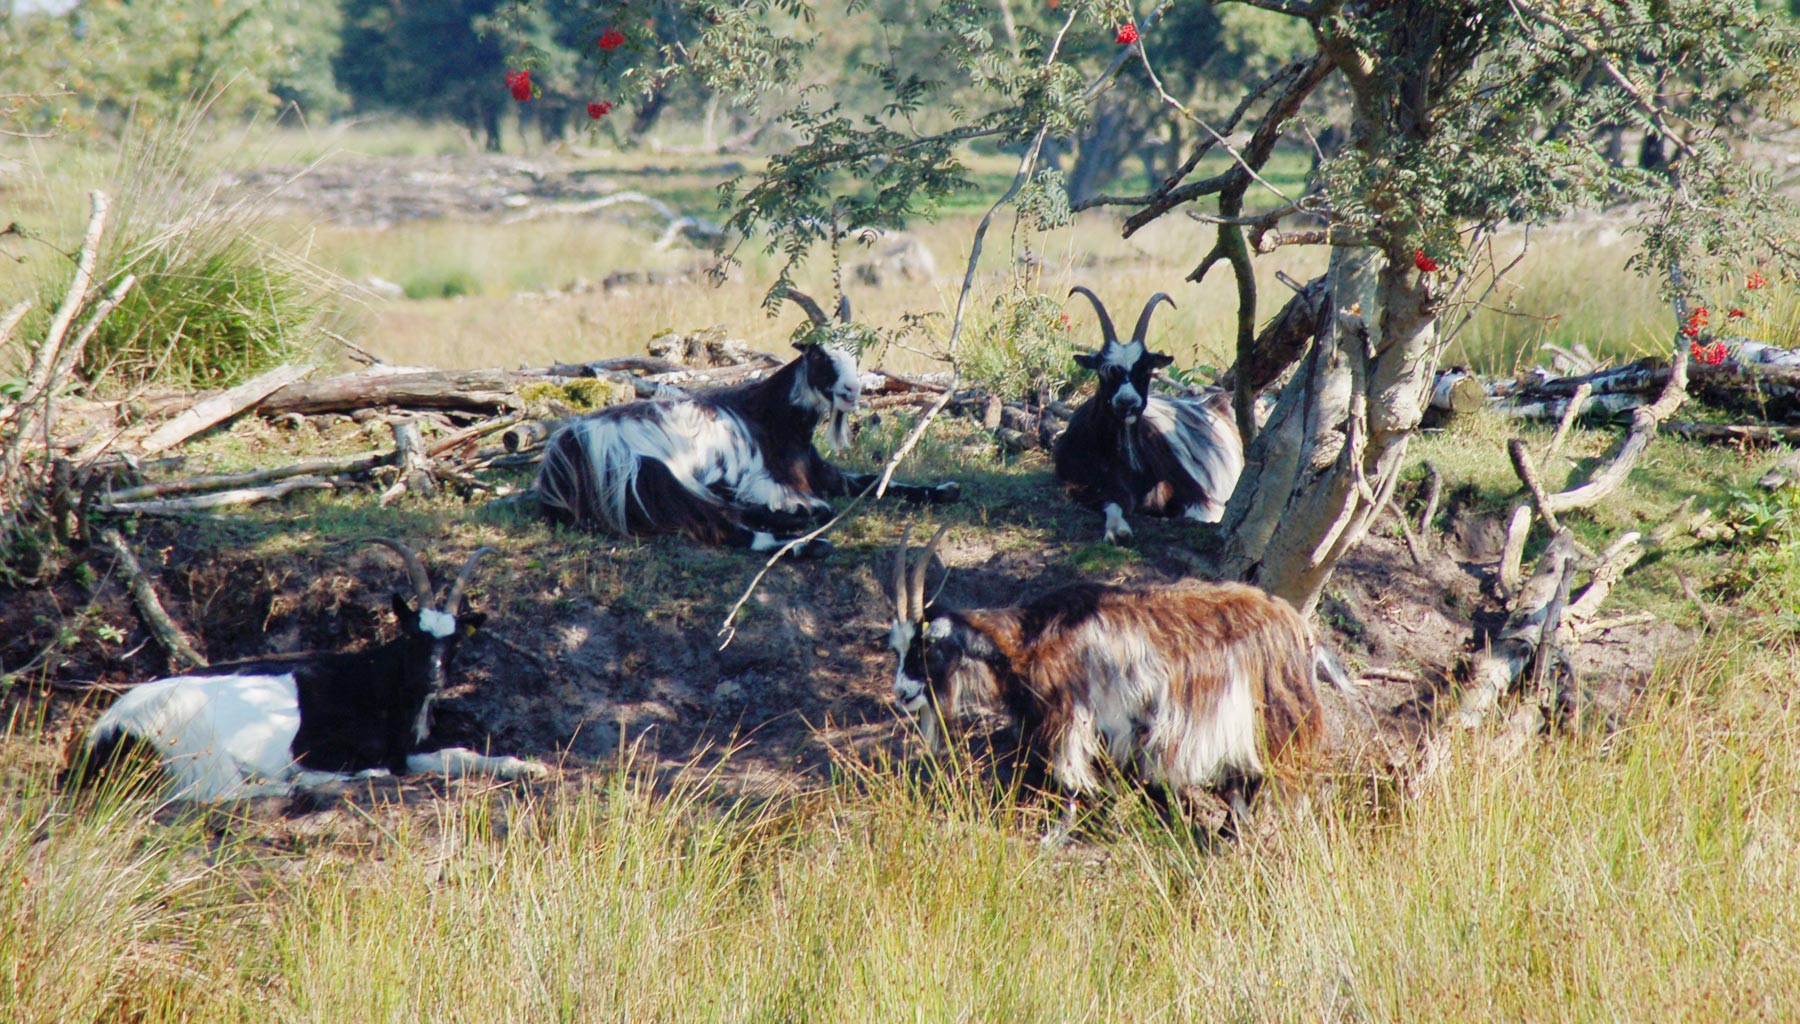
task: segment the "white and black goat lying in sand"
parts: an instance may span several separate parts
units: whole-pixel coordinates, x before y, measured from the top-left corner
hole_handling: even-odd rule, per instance
[[[137,685],[113,704],[90,729],[73,767],[77,780],[94,779],[138,748],[155,757],[168,777],[171,798],[204,802],[293,793],[347,780],[355,773],[486,775],[509,779],[546,774],[544,765],[507,756],[482,756],[460,747],[416,753],[429,733],[431,708],[441,693],[459,641],[479,629],[486,616],[457,608],[483,547],[468,559],[441,602],[437,601],[423,562],[407,545],[393,539],[374,538],[404,559],[417,609],[396,591],[392,600],[400,631],[396,639],[368,651],[287,656],[216,666],[201,672]]]
[[[1160,302],[1174,303],[1165,293],[1157,293],[1146,304],[1129,343],[1120,343],[1102,301],[1089,289],[1077,285],[1070,294],[1083,293],[1095,306],[1103,333],[1103,347],[1096,353],[1075,356],[1078,364],[1099,374],[1098,392],[1078,408],[1054,449],[1055,472],[1077,502],[1101,511],[1105,517],[1104,540],[1117,543],[1132,534],[1125,515],[1138,511],[1210,522],[1219,521],[1244,465],[1243,447],[1227,394],[1221,390],[1205,396],[1172,398],[1150,394],[1152,373],[1172,362],[1171,356],[1147,350],[1146,334],[1153,311]]]
[[[895,618],[889,641],[901,660],[893,688],[899,707],[919,718],[929,748],[943,749],[941,728],[966,700],[1002,706],[1019,722],[1023,750],[1069,798],[1059,836],[1073,824],[1077,799],[1099,790],[1108,763],[1137,780],[1158,787],[1172,805],[1205,790],[1220,797],[1229,809],[1225,830],[1234,834],[1264,778],[1302,773],[1317,751],[1324,724],[1314,673],[1347,690],[1350,684],[1334,657],[1316,647],[1306,624],[1291,605],[1249,584],[1195,582],[1131,587],[1084,583],[1060,588],[1021,606],[965,610],[928,606],[924,596],[926,569],[945,531],[941,528],[908,574],[905,537],[894,563]]]
[[[800,343],[801,356],[765,379],[678,399],[645,400],[611,407],[562,428],[549,440],[533,489],[545,512],[561,522],[624,534],[680,532],[703,542],[770,551],[831,513],[828,498],[861,492],[875,477],[843,470],[825,460],[813,444],[814,429],[828,416],[827,444],[837,450],[850,442],[850,416],[860,399],[861,379],[850,353],[820,344]],[[936,504],[957,501],[960,487],[952,481],[934,487],[893,483],[889,489],[907,501]],[[829,553],[831,544],[818,538],[795,552],[806,558]],[[814,301],[789,291],[819,326],[828,324]],[[839,317],[848,320],[847,303],[842,303]]]

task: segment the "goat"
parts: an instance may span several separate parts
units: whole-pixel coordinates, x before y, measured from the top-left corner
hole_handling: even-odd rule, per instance
[[[1172,356],[1147,350],[1146,335],[1152,313],[1160,302],[1174,303],[1166,293],[1156,293],[1144,307],[1129,343],[1121,344],[1101,300],[1088,288],[1077,286],[1069,293],[1086,295],[1097,311],[1104,338],[1100,352],[1075,356],[1076,363],[1099,374],[1099,391],[1077,409],[1054,449],[1055,472],[1077,502],[1104,513],[1104,541],[1117,544],[1132,534],[1125,515],[1139,511],[1218,523],[1244,465],[1243,446],[1226,393],[1220,390],[1201,397],[1169,398],[1149,393],[1151,373],[1172,363]]]
[[[827,444],[835,450],[850,443],[850,416],[859,401],[861,382],[852,355],[836,347],[797,341],[801,355],[765,379],[678,399],[645,400],[611,407],[564,427],[551,438],[534,484],[537,500],[551,517],[567,524],[601,528],[616,534],[679,532],[702,542],[766,551],[788,543],[779,533],[794,533],[831,514],[827,498],[862,492],[876,477],[843,470],[822,458],[811,438],[820,420],[828,416]],[[940,504],[958,500],[960,485],[949,482],[934,486],[891,484],[890,489],[910,502]],[[828,540],[816,539],[796,550],[803,557],[819,557],[833,549]],[[789,290],[818,326],[830,326],[814,301]],[[840,301],[839,319],[849,321],[848,301]]]
[[[901,710],[918,718],[929,750],[943,750],[940,726],[965,700],[1003,705],[1019,722],[1023,749],[1069,798],[1059,836],[1073,825],[1077,799],[1099,790],[1107,761],[1179,801],[1202,789],[1215,793],[1227,803],[1226,834],[1234,834],[1267,773],[1293,773],[1308,765],[1320,743],[1324,719],[1313,679],[1318,672],[1346,690],[1351,685],[1330,656],[1315,646],[1306,624],[1291,604],[1246,584],[1187,581],[1168,585],[1120,586],[1086,583],[1062,587],[1021,606],[964,610],[941,608],[924,600],[925,571],[948,527],[938,530],[908,575],[906,536],[895,556],[892,648],[900,659],[892,690]]]
[[[319,653],[252,660],[137,685],[112,705],[88,731],[71,773],[77,783],[94,779],[137,748],[154,754],[169,778],[172,798],[203,802],[294,793],[343,780],[353,773],[485,774],[507,779],[545,774],[545,766],[512,757],[486,757],[461,748],[415,753],[430,731],[431,706],[439,698],[460,639],[473,635],[486,619],[481,612],[458,611],[463,592],[479,559],[492,549],[480,548],[468,559],[439,603],[420,557],[403,542],[387,538],[371,538],[401,555],[418,608],[414,609],[398,591],[392,597],[400,635],[384,645],[359,653]]]

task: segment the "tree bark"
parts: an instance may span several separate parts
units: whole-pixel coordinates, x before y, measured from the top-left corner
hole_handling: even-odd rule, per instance
[[[1246,454],[1246,467],[1221,523],[1227,539],[1221,562],[1222,575],[1254,582],[1311,615],[1336,563],[1363,535],[1395,486],[1407,439],[1419,424],[1432,380],[1437,323],[1430,281],[1407,260],[1387,259],[1374,250],[1334,248],[1312,354],[1280,393],[1272,416]]]

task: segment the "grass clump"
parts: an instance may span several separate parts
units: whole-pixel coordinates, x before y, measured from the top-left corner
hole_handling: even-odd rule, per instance
[[[196,137],[203,110],[127,141],[113,177],[114,212],[95,266],[98,289],[110,293],[130,277],[136,279],[117,307],[96,327],[77,370],[88,385],[119,391],[151,383],[173,388],[228,386],[310,353],[327,310],[330,274],[262,239],[264,197],[232,197],[210,168],[195,161]],[[50,310],[67,288],[67,270],[42,283],[39,309]]]

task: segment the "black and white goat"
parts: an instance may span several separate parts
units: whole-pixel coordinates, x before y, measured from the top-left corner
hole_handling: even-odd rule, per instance
[[[1333,657],[1316,647],[1303,619],[1290,604],[1250,585],[1197,582],[1131,587],[1086,583],[1062,587],[1019,607],[953,610],[926,603],[924,593],[926,570],[946,530],[940,529],[908,573],[905,537],[894,563],[895,616],[889,642],[901,661],[892,687],[899,707],[919,718],[927,743],[935,751],[944,746],[940,728],[966,700],[1001,705],[1018,720],[1025,752],[1048,768],[1051,779],[1069,798],[1063,829],[1072,824],[1077,799],[1099,789],[1107,762],[1162,790],[1173,802],[1202,789],[1219,795],[1230,809],[1228,830],[1243,820],[1265,775],[1302,772],[1319,746],[1324,722],[1314,675],[1324,675],[1346,691],[1351,686]]]
[[[1099,391],[1078,408],[1054,449],[1055,472],[1077,502],[1099,510],[1105,515],[1104,540],[1116,543],[1132,535],[1125,515],[1138,511],[1210,522],[1219,521],[1244,465],[1243,447],[1227,393],[1218,391],[1206,396],[1170,398],[1150,393],[1151,374],[1174,361],[1169,355],[1148,351],[1145,334],[1158,303],[1174,304],[1166,293],[1156,293],[1145,306],[1129,343],[1120,343],[1102,301],[1088,288],[1076,286],[1070,294],[1082,293],[1094,304],[1103,333],[1103,347],[1096,353],[1075,356],[1078,364],[1099,374]]]
[[[801,356],[763,380],[676,399],[646,400],[611,407],[562,428],[550,439],[533,488],[542,507],[558,521],[623,534],[679,532],[704,542],[769,551],[830,513],[828,498],[858,493],[875,478],[841,469],[822,458],[811,439],[820,420],[828,418],[827,444],[834,449],[849,445],[851,416],[860,398],[861,380],[852,355],[833,346],[801,342]],[[951,482],[934,486],[891,484],[889,489],[911,502],[942,504],[959,498],[959,485]],[[789,291],[819,326],[828,324],[814,301]],[[831,544],[818,538],[796,552],[805,557],[829,553]],[[840,304],[839,318],[848,321],[848,302]]]
[[[416,753],[430,731],[431,707],[441,694],[459,641],[479,629],[486,616],[457,607],[477,561],[491,549],[478,549],[464,565],[441,602],[437,601],[423,562],[406,544],[393,539],[372,538],[401,555],[411,583],[416,609],[397,591],[392,598],[400,636],[364,652],[308,654],[235,663],[135,686],[110,707],[90,729],[73,765],[77,779],[92,779],[135,749],[148,748],[169,777],[171,798],[204,802],[292,793],[343,780],[355,773],[483,774],[509,779],[545,774],[545,766],[513,757],[484,757],[461,747]]]

